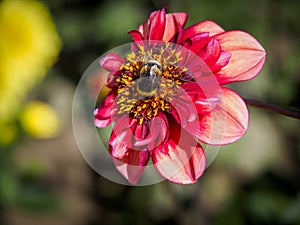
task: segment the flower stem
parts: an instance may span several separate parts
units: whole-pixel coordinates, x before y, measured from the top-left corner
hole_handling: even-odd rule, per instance
[[[289,109],[288,109],[274,105],[269,103],[265,103],[257,100],[248,99],[244,99],[247,105],[256,107],[260,108],[273,112],[280,114],[297,119],[300,119],[300,111]]]

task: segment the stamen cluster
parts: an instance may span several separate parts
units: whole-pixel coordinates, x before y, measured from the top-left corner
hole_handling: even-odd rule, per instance
[[[116,103],[118,107],[118,114],[128,113],[131,118],[137,119],[141,125],[144,121],[149,121],[156,116],[159,111],[163,111],[170,112],[172,109],[172,96],[180,90],[180,86],[186,79],[189,75],[186,68],[180,68],[178,62],[182,60],[180,56],[180,51],[172,48],[167,44],[149,47],[139,46],[138,50],[132,52],[127,55],[125,63],[120,68],[120,74],[116,81],[117,81],[117,91],[118,95]]]

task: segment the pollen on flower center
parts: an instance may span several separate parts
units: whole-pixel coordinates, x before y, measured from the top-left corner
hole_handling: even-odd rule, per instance
[[[157,115],[159,111],[171,112],[172,108],[171,102],[174,95],[180,88],[180,86],[185,80],[188,75],[186,68],[182,68],[177,64],[182,59],[179,52],[175,49],[171,48],[168,44],[161,44],[163,45],[145,47],[140,45],[138,50],[134,51],[127,55],[126,61],[120,68],[120,74],[117,79],[118,95],[116,101],[118,109],[118,114],[128,113],[130,117],[138,120],[140,124],[151,119]]]

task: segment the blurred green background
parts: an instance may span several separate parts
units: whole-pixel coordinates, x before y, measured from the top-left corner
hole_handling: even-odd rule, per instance
[[[97,0],[49,0],[45,1],[15,0],[0,1],[0,225],[154,225],[196,225],[285,224],[300,224],[300,121],[273,114],[254,108],[250,108],[251,121],[247,134],[236,143],[223,147],[217,158],[207,170],[203,177],[194,185],[181,186],[165,182],[145,187],[130,187],[113,183],[96,174],[85,162],[76,146],[72,130],[71,117],[71,107],[75,88],[86,68],[98,57],[110,49],[126,43],[131,40],[127,32],[135,28],[148,18],[150,12],[165,6],[168,12],[184,11],[189,14],[188,26],[206,19],[213,20],[228,30],[236,29],[246,31],[258,39],[266,49],[267,59],[263,70],[257,78],[248,82],[238,83],[230,86],[244,97],[257,99],[292,108],[300,109],[300,13],[300,2],[295,0],[212,0],[208,1],[188,0],[101,1]]]

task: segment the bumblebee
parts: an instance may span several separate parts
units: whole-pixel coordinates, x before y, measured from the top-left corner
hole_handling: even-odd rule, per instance
[[[142,67],[140,70],[140,77],[137,82],[137,90],[140,95],[148,97],[155,95],[156,91],[158,90],[159,86],[157,82],[159,78],[158,78],[162,73],[162,67],[160,63],[158,61],[154,60],[148,60]]]

